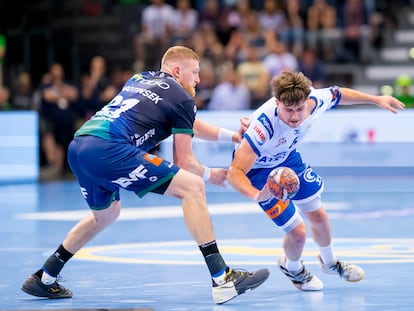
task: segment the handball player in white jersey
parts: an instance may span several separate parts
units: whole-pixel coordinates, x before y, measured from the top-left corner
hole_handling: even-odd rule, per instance
[[[333,251],[330,223],[321,202],[321,194],[323,190],[323,181],[302,158],[296,148],[303,139],[313,122],[326,111],[340,105],[347,105],[369,103],[393,112],[404,109],[404,104],[391,96],[373,96],[348,88],[334,86],[320,89],[312,88],[310,80],[300,72],[285,71],[272,79],[270,84],[273,96],[254,112],[250,118],[247,130],[239,147],[235,152],[234,158],[227,175],[228,182],[239,192],[257,202],[276,225],[285,232],[283,247],[285,255],[278,260],[279,268],[299,290],[310,291],[323,289],[322,282],[307,271],[301,260],[302,253],[306,239],[306,227],[299,210],[309,220],[312,236],[319,248],[318,261],[323,272],[338,275],[345,280],[351,282],[360,281],[364,276],[363,269],[353,264],[338,259]],[[280,166],[289,167],[296,172],[300,180],[300,189],[292,198],[285,201],[279,200],[271,195],[266,184],[267,177],[272,170]]]

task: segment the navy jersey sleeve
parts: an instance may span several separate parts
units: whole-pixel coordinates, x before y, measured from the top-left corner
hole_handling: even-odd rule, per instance
[[[174,106],[171,112],[173,116],[171,116],[173,121],[172,132],[173,134],[180,133],[193,134],[193,126],[195,119],[195,104],[193,100],[186,100]]]

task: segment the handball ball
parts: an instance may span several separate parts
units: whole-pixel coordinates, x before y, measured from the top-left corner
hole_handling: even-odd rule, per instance
[[[268,187],[273,196],[279,199],[284,201],[291,198],[295,196],[300,186],[300,182],[298,177],[296,173],[291,169],[287,167],[278,167],[271,171],[268,177],[267,182]]]

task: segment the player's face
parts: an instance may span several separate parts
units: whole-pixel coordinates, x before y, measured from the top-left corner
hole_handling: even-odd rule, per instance
[[[289,106],[285,106],[281,101],[276,100],[276,104],[278,108],[278,114],[280,119],[290,127],[295,128],[297,127],[306,119],[307,115],[307,102],[309,101],[305,100],[304,102],[298,103],[294,105]]]
[[[199,62],[196,60],[189,60],[179,66],[179,75],[177,79],[177,80],[189,94],[193,97],[195,97],[196,93],[196,87],[199,83],[200,82],[199,71],[200,73]]]

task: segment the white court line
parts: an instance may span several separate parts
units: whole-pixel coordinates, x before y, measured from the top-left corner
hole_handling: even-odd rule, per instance
[[[118,220],[124,221],[127,220],[139,220],[146,219],[177,218],[183,216],[181,205],[171,205],[169,206],[137,207],[126,207],[122,209],[121,214]],[[46,212],[27,213],[15,214],[16,219],[37,220],[68,221],[77,221],[81,219],[89,213],[89,210],[86,208],[81,210]],[[208,207],[211,215],[228,215],[251,214],[258,214],[263,212],[257,204],[253,202],[241,202],[239,203],[231,203],[209,204]],[[334,210],[338,211],[342,210],[346,210],[351,206],[347,203],[339,202],[331,202],[329,203],[324,203],[324,207],[328,210]]]

